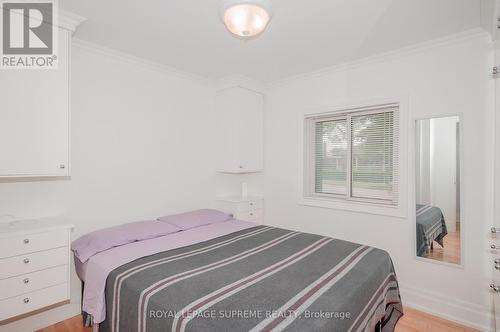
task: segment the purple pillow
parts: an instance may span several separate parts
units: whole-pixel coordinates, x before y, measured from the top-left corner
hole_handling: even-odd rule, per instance
[[[174,215],[165,216],[157,219],[158,220],[178,227],[183,230],[187,230],[193,228],[205,225],[223,222],[233,219],[232,215],[217,210],[209,209],[201,209],[193,211]]]
[[[144,221],[129,223],[99,230],[86,234],[72,242],[72,249],[76,257],[84,264],[89,258],[98,253],[109,249],[115,247],[135,242],[163,236],[181,231],[181,229],[171,224],[165,223],[160,223],[155,220]]]

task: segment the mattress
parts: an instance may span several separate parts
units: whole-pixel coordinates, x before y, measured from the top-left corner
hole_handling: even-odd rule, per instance
[[[99,327],[100,331],[297,331],[393,331],[396,323],[403,312],[395,271],[389,255],[383,250],[327,237],[260,225],[249,227],[206,240],[134,259],[113,269],[105,278],[105,318]],[[86,269],[86,283],[91,282],[92,274]],[[214,228],[223,226],[210,225]]]

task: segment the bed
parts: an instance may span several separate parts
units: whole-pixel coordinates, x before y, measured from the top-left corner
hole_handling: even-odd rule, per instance
[[[115,247],[95,254],[84,263],[75,258],[77,273],[84,283],[83,300],[83,311],[92,318],[95,330],[106,331],[346,331],[393,331],[396,323],[403,313],[396,275],[389,254],[382,250],[341,240],[231,219],[227,221],[193,228],[176,233]]]
[[[436,242],[444,247],[443,239],[448,233],[443,213],[439,207],[432,206],[428,205],[418,204],[416,206],[416,248],[418,256],[425,257],[433,248],[433,243]]]

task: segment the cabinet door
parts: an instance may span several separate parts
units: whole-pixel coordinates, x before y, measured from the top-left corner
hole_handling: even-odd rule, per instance
[[[2,103],[0,110],[0,177],[37,176],[69,176],[69,62],[70,33],[62,29],[59,33],[59,41],[58,68],[54,70],[3,70],[0,74],[0,92]]]
[[[241,172],[255,172],[263,170],[263,95],[246,89],[239,89],[239,99],[238,116],[236,120],[238,131],[236,138],[237,145],[236,156],[238,167]]]
[[[239,132],[236,124],[236,120],[238,116],[238,109],[239,99],[234,89],[229,89],[217,93],[215,106],[216,108],[216,132],[217,172],[223,172],[234,173],[238,169],[236,152],[237,150],[237,141],[235,138]]]

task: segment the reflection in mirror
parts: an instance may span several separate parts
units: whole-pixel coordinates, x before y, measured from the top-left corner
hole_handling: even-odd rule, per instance
[[[416,164],[416,252],[418,256],[443,262],[457,264],[461,264],[461,236],[460,189],[460,120],[458,116],[445,117],[420,120],[416,120],[416,154],[415,158]]]

